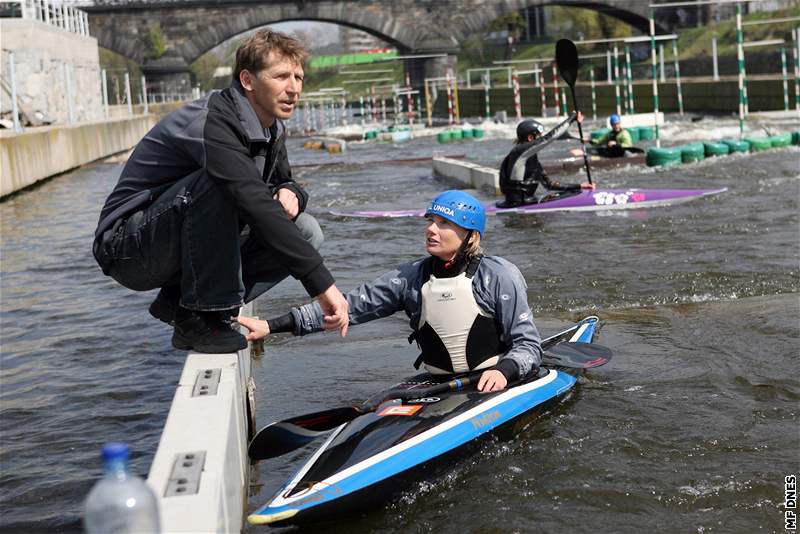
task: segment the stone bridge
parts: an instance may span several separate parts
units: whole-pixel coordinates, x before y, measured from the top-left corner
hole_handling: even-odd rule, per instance
[[[188,83],[189,65],[207,51],[233,37],[254,28],[286,21],[305,20],[335,23],[365,31],[397,47],[402,54],[451,53],[457,52],[462,42],[470,36],[483,31],[490,22],[506,14],[526,8],[548,5],[557,5],[592,9],[624,21],[645,33],[649,33],[648,0],[333,0],[96,0],[95,5],[83,7],[89,14],[90,33],[98,39],[99,45],[134,60],[141,65],[150,79],[184,74]],[[452,56],[448,58],[409,60],[408,69],[414,86],[421,85],[423,76],[441,75],[445,66],[450,66],[454,60]],[[156,60],[151,57],[150,29],[157,24],[165,38],[166,52]]]

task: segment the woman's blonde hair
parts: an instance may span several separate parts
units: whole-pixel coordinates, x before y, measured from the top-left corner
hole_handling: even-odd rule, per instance
[[[481,234],[476,231],[472,231],[473,236],[474,234],[474,239],[471,244],[469,244],[465,250],[464,255],[465,259],[468,261],[481,254],[484,254],[480,243],[481,241]]]

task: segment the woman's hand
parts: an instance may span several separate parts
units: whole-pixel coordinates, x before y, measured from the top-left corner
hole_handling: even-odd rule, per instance
[[[246,337],[247,341],[256,341],[265,338],[270,332],[267,321],[266,321],[244,316],[239,316],[236,320],[239,324],[245,327],[248,331],[245,337]]]
[[[497,370],[486,370],[480,377],[477,387],[478,391],[483,392],[499,391],[504,389],[507,385],[507,381],[503,373]]]
[[[594,183],[584,182],[585,183],[581,183],[581,189],[584,190],[594,190],[596,189],[596,185]]]

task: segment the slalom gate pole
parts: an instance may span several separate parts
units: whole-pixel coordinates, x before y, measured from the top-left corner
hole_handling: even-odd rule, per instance
[[[679,112],[682,117],[684,114],[684,110],[682,92],[682,88],[680,74],[679,58],[678,56],[677,39],[673,39],[673,51],[675,71],[676,83],[677,95]]]
[[[744,136],[745,97],[744,78],[744,61],[743,44],[742,23],[741,4],[737,3],[736,8],[736,28],[737,50],[738,72],[739,106],[739,117],[740,139]]]
[[[654,11],[651,7],[650,12],[650,18],[649,23],[650,27],[651,45],[652,78],[653,90],[654,122],[656,146],[660,148],[660,136],[658,118],[659,107],[658,90],[658,79],[656,55],[655,25],[654,20]]]
[[[616,111],[617,116],[622,114],[620,88],[619,60],[618,59],[618,49],[615,44],[613,51],[614,69],[615,97]]]

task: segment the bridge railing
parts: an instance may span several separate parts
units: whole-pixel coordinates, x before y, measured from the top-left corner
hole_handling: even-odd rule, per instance
[[[0,0],[0,18],[20,18],[30,20],[37,20],[63,29],[70,32],[85,36],[89,35],[88,17],[87,13],[63,2],[52,2],[48,0]]]

